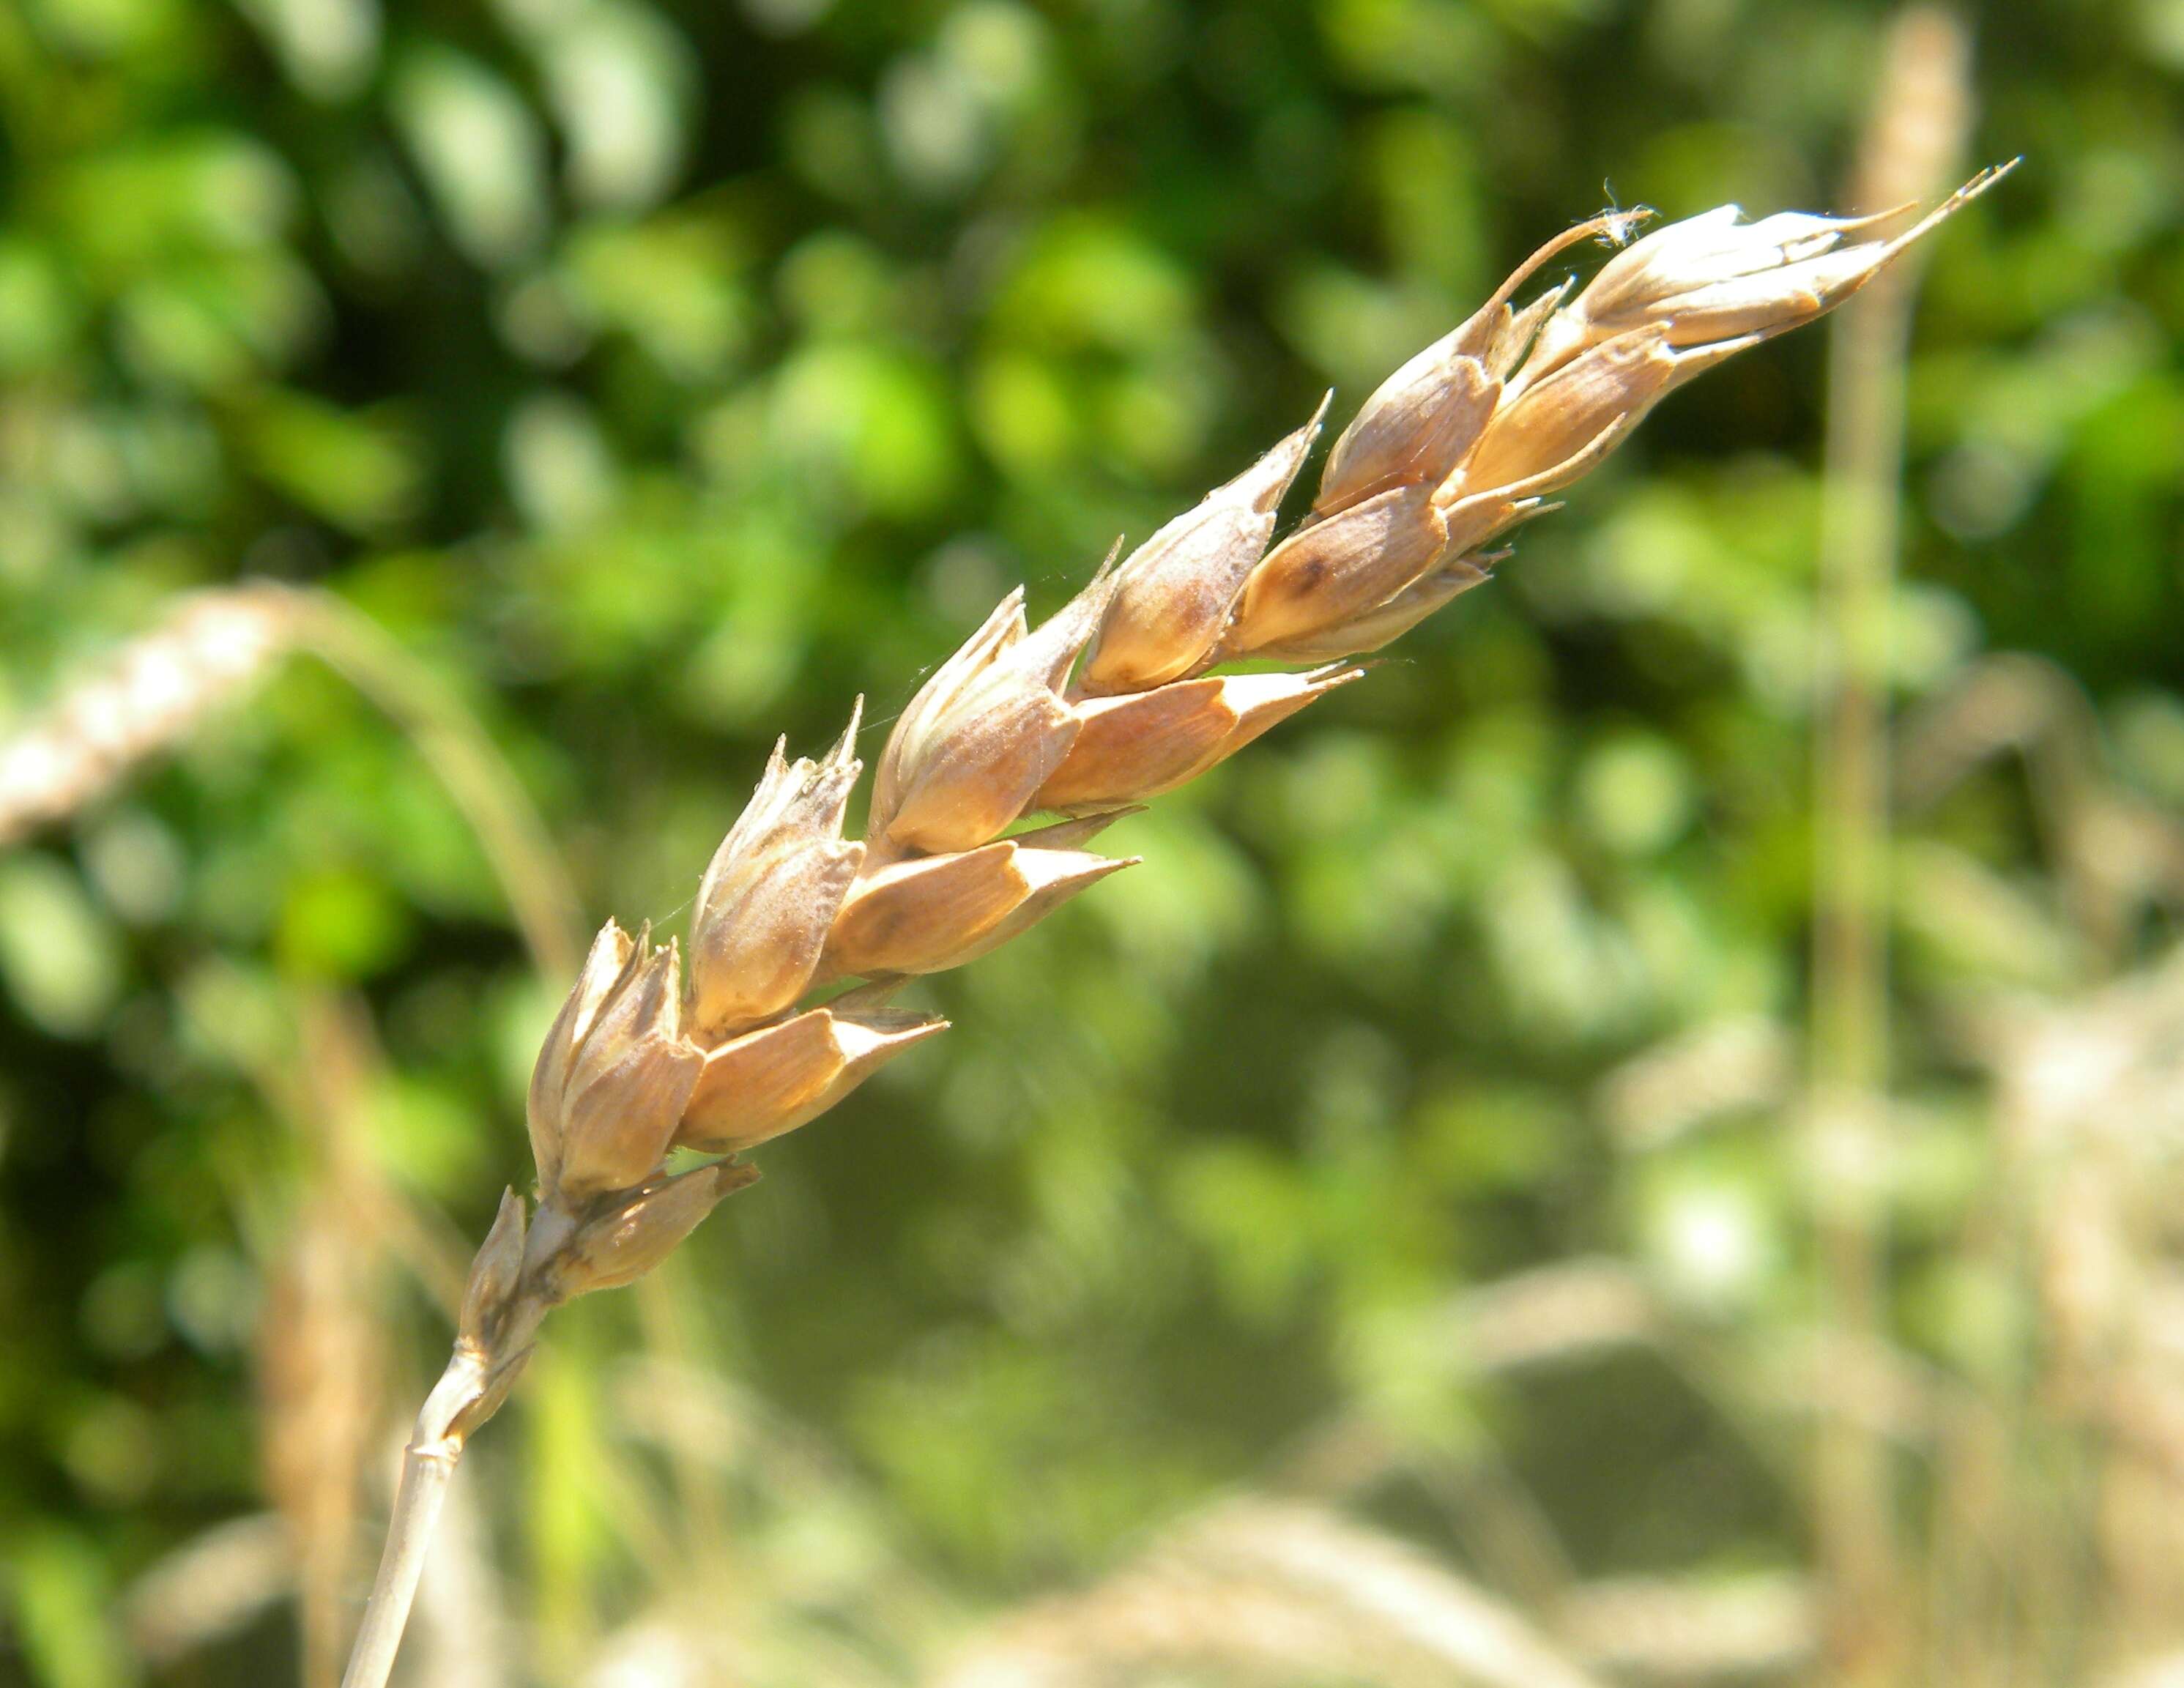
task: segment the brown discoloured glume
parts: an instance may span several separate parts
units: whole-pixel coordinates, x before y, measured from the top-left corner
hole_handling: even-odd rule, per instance
[[[1223,650],[1229,657],[1250,655],[1261,647],[1348,619],[1398,592],[1434,565],[1447,545],[1446,526],[1432,503],[1432,486],[1421,482],[1392,488],[1302,529],[1275,548],[1247,582]]]

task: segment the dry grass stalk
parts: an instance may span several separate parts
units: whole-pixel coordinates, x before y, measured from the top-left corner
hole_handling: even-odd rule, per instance
[[[560,853],[521,783],[473,711],[437,672],[343,599],[329,592],[293,588],[286,589],[287,613],[298,646],[338,675],[391,721],[425,763],[477,842],[536,964],[556,975],[571,971],[582,951],[577,901]]]
[[[627,1474],[607,1484],[610,1533],[622,1535],[647,1594],[640,1610],[584,1649],[582,1666],[565,1678],[595,1688],[709,1688],[729,1683],[780,1682],[819,1688],[901,1688],[906,1660],[935,1656],[961,1635],[969,1618],[951,1591],[932,1580],[900,1541],[882,1498],[833,1445],[696,1357],[674,1361],[649,1342],[614,1363],[601,1396],[615,1439],[606,1464]],[[488,1656],[510,1652],[513,1637],[478,1636],[479,1588],[489,1611],[499,1603],[484,1544],[449,1566],[447,1535],[472,1488],[454,1490],[420,1593],[407,1671],[417,1680],[486,1688]],[[657,1524],[666,1495],[622,1454],[640,1447],[698,1478],[699,1499],[736,1519],[710,1554],[695,1554]],[[692,1490],[678,1475],[671,1502],[688,1507]],[[463,1673],[448,1677],[451,1653]]]
[[[293,1083],[279,1087],[309,1157],[304,1196],[269,1266],[257,1345],[261,1464],[266,1491],[289,1529],[298,1594],[304,1688],[322,1688],[339,1680],[345,1637],[344,1604],[358,1547],[360,1478],[382,1434],[386,1407],[384,1339],[377,1280],[392,1249],[380,1217],[400,1199],[384,1189],[364,1149],[362,1112],[376,1062],[361,1008],[311,997],[300,1006],[300,1049]]]
[[[2098,1688],[2184,1688],[2184,1651],[2176,1651],[2137,1663],[2102,1680]]]
[[[293,1591],[295,1580],[292,1539],[285,1519],[268,1512],[229,1519],[199,1534],[152,1565],[127,1589],[116,1615],[136,1657],[155,1671],[171,1669],[193,1652],[242,1632]]]
[[[1574,1363],[1630,1347],[1659,1345],[1667,1333],[1669,1321],[1643,1279],[1620,1262],[1606,1258],[1577,1258],[1516,1273],[1457,1297],[1446,1312],[1451,1350],[1469,1370],[1484,1373]]]
[[[2184,955],[2174,950],[2156,966],[2078,999],[1997,1016],[1990,1033],[2013,1201],[2042,1310],[2036,1383],[2025,1435],[2069,1446],[2085,1477],[2084,1501],[2044,1533],[2026,1533],[2000,1595],[2060,1583],[2062,1614],[2114,1657],[2174,1642],[2175,1615],[2184,1596],[2184,1528],[2178,1524],[2184,1480],[2184,1262],[2176,1220],[2184,1157]],[[2089,1584],[2079,1572],[2088,1559],[2101,1569]]]
[[[1898,537],[1904,376],[1918,259],[1893,269],[1833,329],[1821,565],[1820,697],[1825,701],[1817,755],[1809,1130],[1821,1319],[1834,1345],[1854,1351],[1870,1343],[1880,1323],[1880,1218],[1872,1175],[1885,1123],[1887,1056],[1886,929],[1887,802],[1883,777],[1891,594]],[[1886,1677],[1904,1638],[1897,1524],[1885,1448],[1850,1417],[1824,1412],[1818,1429],[1811,1479],[1833,1664],[1852,1683]],[[1900,12],[1886,42],[1880,85],[1852,186],[1853,202],[1870,209],[1925,198],[1953,173],[1970,127],[1969,35],[1954,15],[1929,4]]]
[[[1752,1432],[1756,1422],[1802,1417],[1810,1408],[1814,1367],[1803,1366],[1763,1402],[1752,1377],[1722,1349],[1715,1334],[1685,1318],[1625,1261],[1600,1256],[1576,1257],[1520,1271],[1457,1294],[1414,1316],[1403,1333],[1399,1365],[1407,1391],[1436,1385],[1467,1392],[1521,1385],[1528,1376],[1591,1366],[1617,1357],[1649,1356],[1715,1407],[1760,1462],[1774,1467],[1773,1437]],[[1282,1490],[1329,1501],[1361,1501],[1395,1480],[1431,1500],[1489,1584],[1536,1612],[1557,1610],[1575,1586],[1574,1568],[1549,1518],[1519,1474],[1502,1460],[1490,1438],[1444,1445],[1418,1435],[1400,1399],[1393,1418],[1368,1393],[1301,1437],[1279,1468]]]
[[[705,876],[692,933],[688,996],[678,944],[606,925],[540,1055],[527,1111],[540,1181],[536,1216],[512,1191],[478,1256],[448,1369],[420,1416],[386,1557],[346,1681],[354,1688],[384,1683],[437,1507],[466,1438],[506,1397],[547,1312],[563,1299],[640,1278],[755,1171],[731,1160],[671,1175],[670,1150],[735,1148],[799,1124],[941,1022],[882,1010],[866,995],[798,1011],[815,987],[855,977],[882,988],[980,955],[1127,862],[1084,848],[1117,812],[1220,761],[1268,725],[1357,675],[1343,660],[1377,649],[1487,571],[1490,544],[1602,459],[1670,389],[1724,358],[1831,309],[2000,175],[1991,170],[1900,233],[1860,239],[1886,220],[1781,214],[1745,225],[1732,207],[1670,226],[1621,248],[1582,293],[1563,285],[1518,309],[1515,292],[1557,253],[1596,235],[1625,242],[1642,215],[1614,212],[1569,230],[1535,253],[1482,309],[1384,383],[1334,443],[1309,516],[1269,551],[1276,509],[1302,465],[1316,421],[1119,564],[1110,560],[1073,601],[1034,631],[1013,593],[904,709],[880,756],[865,839],[845,843],[840,827],[858,768],[852,727],[822,760],[788,760],[784,745]],[[1303,673],[1201,681],[1209,668],[1241,657],[1310,667]],[[1023,815],[1065,809],[1081,818],[1003,838]]]
[[[338,1195],[327,1191],[303,1207],[289,1244],[268,1270],[259,1345],[260,1451],[265,1488],[288,1529],[298,1591],[304,1655],[303,1682],[313,1688],[338,1680],[344,1635],[343,1607],[359,1519],[359,1483],[365,1454],[378,1429],[383,1370],[380,1326],[370,1296],[369,1262],[357,1250]]]
[[[2178,1170],[2184,1144],[2184,967],[2175,950],[2142,971],[2052,1002],[2007,999],[1991,988],[1959,1014],[1965,1048],[1995,1074],[2001,1178],[1964,1236],[1964,1268],[1988,1282],[2030,1284],[2039,1312],[2018,1366],[1989,1383],[2001,1404],[1992,1425],[1958,1418],[1944,1438],[1929,1542],[1929,1676],[1936,1680],[2003,1676],[2014,1658],[2064,1644],[2081,1676],[2174,1644],[2183,1597],[2184,1302],[2178,1296]],[[1911,717],[1900,734],[1897,784],[1906,807],[1930,806],[1985,763],[2009,752],[2021,757],[2027,797],[2059,888],[2053,911],[2028,904],[2014,918],[2035,918],[2062,961],[2058,978],[2109,976],[2164,911],[2178,907],[2184,843],[2171,818],[2112,777],[2099,719],[2081,687],[2051,663],[2003,654],[1976,663],[1954,688]]]
[[[1601,1083],[1595,1095],[1600,1114],[1621,1145],[1635,1152],[1658,1149],[1724,1117],[1767,1109],[1781,1101],[1794,1081],[1795,1057],[1791,1039],[1780,1023],[1765,1016],[1750,1015],[1715,1021],[1647,1050],[1617,1067]]]
[[[1900,805],[1912,812],[1934,805],[1983,764],[2011,752],[2021,758],[2027,793],[2059,889],[2059,912],[2075,930],[2092,967],[2109,973],[2124,961],[2151,905],[2170,911],[2184,906],[2184,829],[2168,811],[2114,779],[2099,720],[2081,685],[2053,662],[2020,652],[1983,657],[1950,690],[1911,715],[1898,733],[1895,773]]]
[[[1813,1589],[1795,1575],[1759,1574],[1710,1582],[1684,1579],[1621,1579],[1583,1585],[1566,1596],[1558,1611],[1557,1630],[1564,1641],[1597,1669],[1652,1682],[1682,1682],[1783,1676],[1809,1663],[1819,1637]]]
[[[1498,1601],[1401,1543],[1310,1506],[1238,1499],[1193,1518],[1161,1539],[1141,1559],[1084,1593],[1045,1602],[1011,1617],[967,1649],[939,1678],[939,1688],[1120,1688],[1177,1669],[1203,1671],[1217,1680],[1283,1683],[1359,1680],[1390,1688],[1588,1688],[1593,1679]]]

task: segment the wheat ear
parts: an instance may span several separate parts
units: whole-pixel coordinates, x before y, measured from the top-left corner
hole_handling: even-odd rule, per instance
[[[420,1414],[399,1484],[386,1551],[344,1685],[380,1688],[389,1672],[438,1507],[468,1437],[504,1400],[549,1309],[573,1295],[631,1282],[653,1267],[755,1170],[733,1156],[815,1118],[894,1055],[945,1028],[939,1018],[886,1006],[900,980],[972,960],[1128,862],[1088,849],[1100,828],[1138,802],[1193,778],[1362,671],[1353,665],[1489,574],[1494,543],[1602,460],[1670,389],[1731,354],[1829,311],[2003,173],[1993,170],[1895,234],[1878,232],[1903,214],[1846,220],[1786,213],[1747,224],[1730,205],[1630,240],[1646,213],[1615,211],[1568,230],[1533,254],[1477,314],[1395,372],[1335,441],[1306,521],[1270,550],[1281,503],[1310,452],[1320,415],[1156,534],[1034,632],[1019,588],[930,678],[900,716],[879,760],[864,840],[840,836],[855,782],[856,718],[824,759],[788,760],[784,743],[700,881],[691,931],[688,991],[677,944],[604,928],[539,1055],[526,1108],[539,1179],[536,1213],[511,1190],[475,1262],[448,1368]],[[1567,282],[1518,307],[1517,289],[1561,251],[1601,236],[1621,248],[1581,293]],[[1245,657],[1306,671],[1216,676],[1208,670]],[[732,1157],[677,1174],[665,1168],[676,1148]],[[1004,838],[1021,816],[1039,811],[1070,818]],[[814,989],[850,979],[866,983],[800,1011]]]

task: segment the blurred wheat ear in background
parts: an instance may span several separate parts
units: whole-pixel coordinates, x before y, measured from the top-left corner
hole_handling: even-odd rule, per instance
[[[125,649],[98,674],[78,681],[36,720],[15,724],[0,747],[0,843],[9,843],[79,811],[114,787],[133,766],[183,742],[207,714],[242,694],[292,647],[293,630],[287,594],[277,588],[253,586],[200,593],[177,604],[161,627]]]
[[[332,593],[264,582],[191,593],[175,606],[160,626],[125,646],[97,671],[77,679],[33,719],[15,725],[0,742],[0,847],[67,819],[109,794],[134,767],[185,744],[209,715],[241,701],[283,658],[300,653],[321,660],[386,713],[435,773],[484,851],[541,967],[564,972],[576,961],[573,894],[543,823],[483,729],[431,672],[364,616]]]

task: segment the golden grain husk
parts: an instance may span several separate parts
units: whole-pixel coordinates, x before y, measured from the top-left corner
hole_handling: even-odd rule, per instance
[[[894,1056],[947,1028],[948,1022],[938,1017],[881,1006],[867,988],[735,1039],[708,1051],[705,1065],[676,1134],[678,1145],[706,1152],[731,1152],[752,1147],[791,1131],[827,1111]]]
[[[534,1067],[529,1110],[533,1146],[544,1149],[539,1162],[543,1186],[576,1201],[642,1183],[663,1156],[703,1065],[703,1053],[682,1036],[680,963],[675,943],[655,948],[645,932],[632,939],[611,921],[599,935]]]
[[[786,760],[785,744],[777,746],[752,799],[717,851],[700,884],[691,932],[691,1022],[694,1038],[708,1044],[775,1015],[797,1002],[809,989],[827,931],[865,857],[865,846],[840,838],[844,811],[862,765],[852,754],[861,706],[861,699],[846,732],[824,761]]]
[[[1165,525],[1122,564],[1114,591],[1084,661],[1079,689],[1090,696],[1138,693],[1190,676],[1202,667],[1222,637],[1234,599],[1246,574],[1265,553],[1278,519],[1279,506],[1306,460],[1332,398],[1330,392],[1308,423],[1284,439],[1245,472],[1207,495],[1200,504]]]
[[[1089,700],[1078,706],[1083,727],[1068,755],[1036,797],[1039,808],[1069,814],[1100,813],[1165,793],[1196,777],[1336,687],[1358,677],[1362,671],[1351,667],[1304,674],[1273,673],[1209,677],[1173,684],[1138,694]]]

